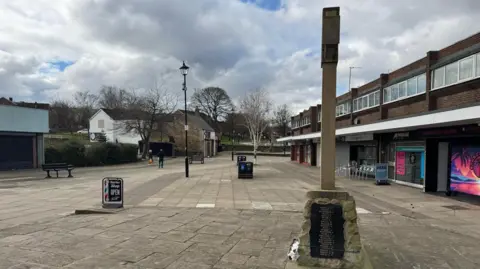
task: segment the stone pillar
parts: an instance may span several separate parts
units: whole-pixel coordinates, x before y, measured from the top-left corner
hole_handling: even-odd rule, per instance
[[[321,155],[330,157],[321,159],[321,189],[326,190],[335,190],[335,129],[336,117],[335,113],[336,109],[336,85],[338,54],[338,46],[340,38],[340,7],[323,8],[322,25],[322,104],[321,119],[322,123],[321,134]]]
[[[322,65],[322,106],[321,117],[322,121],[321,136],[321,156],[329,156],[329,158],[321,158],[321,189],[326,190],[335,190],[335,154],[336,150],[335,133],[335,127],[336,119],[335,115],[336,107],[336,73],[337,63],[328,63]]]

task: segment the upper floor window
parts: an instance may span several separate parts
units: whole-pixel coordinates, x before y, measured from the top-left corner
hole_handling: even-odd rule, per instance
[[[353,110],[354,112],[374,107],[380,104],[380,92],[378,91],[374,91],[376,92],[373,92],[357,98],[353,100]]]
[[[432,90],[437,89],[451,85],[480,77],[480,53],[469,56],[457,61],[438,68],[432,71]]]
[[[351,113],[351,111],[350,102],[346,102],[342,104],[336,106],[336,115],[337,117],[345,115]]]
[[[102,119],[103,120],[98,120],[98,128],[105,128],[104,125],[104,120]]]
[[[425,73],[420,75],[401,82],[395,84],[383,89],[383,102],[386,103],[395,101],[403,99],[419,94],[424,93],[426,89],[426,77]]]

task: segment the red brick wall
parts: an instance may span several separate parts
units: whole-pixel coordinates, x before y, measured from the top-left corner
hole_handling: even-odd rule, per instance
[[[306,134],[311,133],[311,129],[310,125],[306,127],[303,127],[302,130],[302,134]]]
[[[402,76],[406,74],[423,66],[426,66],[427,62],[427,57],[423,57],[423,58],[412,63],[408,65],[389,73],[389,80],[392,80]]]
[[[372,110],[374,111],[369,111],[368,113],[360,115],[355,115],[354,118],[358,118],[360,120],[360,124],[368,124],[376,122],[380,120],[380,113],[381,112],[377,111]]]
[[[437,109],[453,108],[454,107],[465,105],[477,102],[480,102],[480,88],[475,89],[471,90],[466,90],[462,92],[450,94],[446,96],[441,96],[437,97],[436,101],[436,105]],[[447,90],[445,89],[441,89],[438,91]]]
[[[396,103],[391,103],[392,107],[387,108],[387,115],[388,119],[389,119],[420,113],[426,111],[426,104],[427,106],[425,99],[420,101],[409,104],[407,104],[400,106],[396,105]]]
[[[341,95],[336,98],[337,103],[341,103],[342,102],[350,99],[351,97],[349,96],[351,96],[350,92],[348,92],[346,93]]]
[[[349,118],[338,120],[336,122],[336,129],[347,127],[351,125],[350,118],[348,117]]]
[[[357,88],[357,98],[365,94],[363,93],[371,92],[372,90],[373,89],[380,86],[380,78],[377,79],[366,84],[361,86],[362,87]]]
[[[454,53],[472,46],[476,44],[480,43],[480,32],[476,34],[458,42],[451,45],[438,51],[438,57],[440,58],[448,56]]]

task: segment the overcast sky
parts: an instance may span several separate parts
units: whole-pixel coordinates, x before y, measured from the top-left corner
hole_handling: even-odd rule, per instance
[[[218,86],[223,88],[236,100],[250,90],[260,87],[268,89],[275,104],[288,103],[295,112],[321,101],[321,69],[320,65],[321,15],[323,7],[340,5],[341,9],[341,43],[337,95],[347,91],[349,66],[363,67],[352,72],[352,88],[377,78],[380,73],[396,69],[425,55],[426,51],[440,49],[479,31],[480,0],[404,0],[400,1],[378,0],[132,0],[0,0],[0,96],[29,101],[48,101],[58,98],[70,98],[76,90],[97,91],[103,84],[129,88],[152,87],[157,80],[173,91],[181,91],[182,78],[178,70],[183,59],[192,68],[188,78],[189,92],[204,86]]]

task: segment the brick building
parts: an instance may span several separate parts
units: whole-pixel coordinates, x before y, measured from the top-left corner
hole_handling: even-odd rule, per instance
[[[388,177],[398,183],[418,187],[430,192],[445,191],[450,194],[450,190],[480,195],[480,151],[480,32],[438,51],[430,51],[422,58],[390,73],[382,74],[376,79],[337,97],[336,122],[337,147],[336,152],[336,166],[343,167],[353,164],[372,168],[378,163],[388,163]],[[291,142],[291,160],[310,165],[319,165],[320,151],[321,105],[313,106],[299,114],[292,117],[292,135],[278,140]]]

